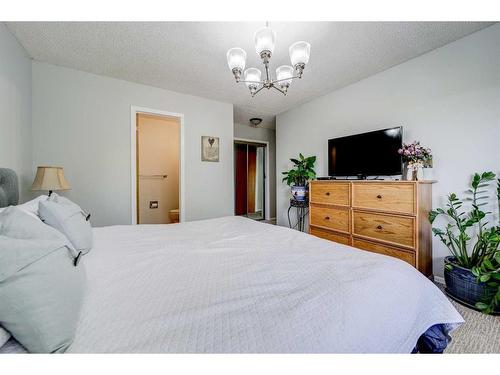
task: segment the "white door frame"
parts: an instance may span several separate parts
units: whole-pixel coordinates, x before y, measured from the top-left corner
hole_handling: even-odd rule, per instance
[[[180,178],[179,201],[180,208],[179,217],[179,222],[185,221],[185,143],[184,120],[184,114],[176,113],[131,105],[131,123],[130,127],[131,135],[131,161],[131,215],[131,221],[132,225],[137,224],[137,185],[136,144],[137,141],[136,136],[136,125],[137,114],[148,114],[169,117],[175,117],[179,119],[180,123]]]
[[[265,177],[266,175],[265,182],[265,220],[271,220],[270,213],[270,197],[269,193],[270,189],[269,174],[269,142],[260,140],[243,138],[235,137],[233,143],[236,141],[247,142],[251,143],[266,144],[266,158]],[[236,185],[234,183],[234,190],[236,189]],[[235,163],[235,160],[232,161]]]

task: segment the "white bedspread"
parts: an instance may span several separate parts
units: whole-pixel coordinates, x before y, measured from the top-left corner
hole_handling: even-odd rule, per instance
[[[462,323],[462,318],[436,286],[412,267],[396,259],[351,248],[288,229],[237,217],[224,218],[172,225],[116,226],[94,229],[95,247],[84,259],[88,277],[88,290],[75,340],[68,352],[120,352],[275,353],[410,352],[421,334],[436,323]]]

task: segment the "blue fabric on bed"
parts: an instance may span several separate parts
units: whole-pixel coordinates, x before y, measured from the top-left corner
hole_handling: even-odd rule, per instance
[[[443,353],[451,339],[449,333],[453,327],[448,324],[437,324],[430,327],[425,333],[421,335],[414,349],[413,348],[412,354],[418,353],[427,354],[439,354]]]

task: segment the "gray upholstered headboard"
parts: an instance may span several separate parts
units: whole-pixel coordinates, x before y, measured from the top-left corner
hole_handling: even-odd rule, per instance
[[[11,205],[17,205],[19,200],[18,179],[17,174],[13,170],[5,168],[0,168],[0,207],[5,207]]]

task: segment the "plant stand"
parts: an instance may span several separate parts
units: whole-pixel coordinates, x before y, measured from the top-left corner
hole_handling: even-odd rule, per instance
[[[309,212],[309,203],[308,199],[301,201],[291,198],[289,208],[287,213],[289,226],[290,228],[299,230],[300,231],[304,231],[305,227],[305,222]],[[290,212],[292,208],[296,209],[297,222],[292,227],[291,217]]]

